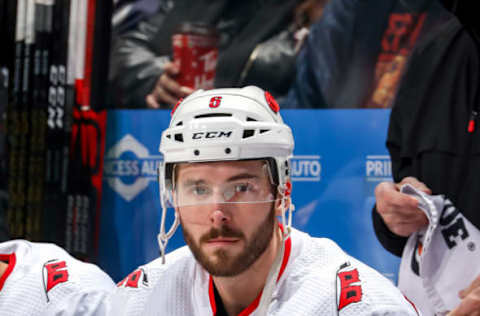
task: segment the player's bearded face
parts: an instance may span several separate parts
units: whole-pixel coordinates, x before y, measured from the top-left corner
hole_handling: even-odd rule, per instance
[[[275,210],[272,203],[270,211],[266,217],[255,229],[251,236],[246,236],[242,231],[230,228],[227,224],[218,228],[212,228],[196,241],[191,233],[186,226],[182,223],[184,238],[197,261],[213,276],[221,276],[226,277],[238,275],[248,269],[267,249],[272,238],[275,225]],[[207,254],[201,247],[210,240],[217,237],[232,238],[237,238],[243,241],[245,246],[239,253],[234,254],[223,248],[217,249],[211,254]]]

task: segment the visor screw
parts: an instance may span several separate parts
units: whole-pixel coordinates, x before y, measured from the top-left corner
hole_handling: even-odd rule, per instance
[[[225,151],[226,154],[230,154],[231,153],[231,149],[230,148],[226,148]]]
[[[194,150],[194,155],[197,156],[201,153],[200,152],[199,150]]]

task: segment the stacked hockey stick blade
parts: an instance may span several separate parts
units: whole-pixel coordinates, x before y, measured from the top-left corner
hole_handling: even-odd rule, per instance
[[[110,23],[98,22],[111,20],[111,1],[87,0],[0,0],[0,13],[2,17],[2,35],[9,40],[6,53],[2,53],[0,67],[0,111],[4,105],[7,149],[4,155],[6,180],[4,190],[7,201],[6,215],[10,237],[55,242],[82,259],[91,261],[95,259],[99,220],[101,186],[96,184],[101,176],[106,114],[99,110],[105,105],[105,85],[92,86],[92,81],[99,80],[106,82],[109,43]]]

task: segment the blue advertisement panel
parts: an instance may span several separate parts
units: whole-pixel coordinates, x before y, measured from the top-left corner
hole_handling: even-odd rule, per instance
[[[389,110],[363,110],[286,110],[282,111],[284,119],[292,128],[296,144],[292,163],[293,201],[296,207],[293,219],[293,226],[314,236],[330,238],[337,242],[344,250],[378,270],[395,282],[400,259],[385,251],[375,237],[371,219],[371,210],[374,204],[374,188],[379,182],[391,180],[391,164],[385,145],[389,114]],[[157,237],[161,212],[158,193],[157,168],[162,158],[158,150],[161,132],[168,124],[171,112],[154,110],[113,110],[108,113],[103,185],[102,212],[100,239],[99,264],[117,281],[139,266],[159,256]],[[168,244],[168,252],[184,244],[180,228]],[[169,214],[169,221],[173,221],[173,214]]]

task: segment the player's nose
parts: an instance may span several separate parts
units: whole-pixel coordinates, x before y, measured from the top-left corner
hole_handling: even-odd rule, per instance
[[[224,225],[230,221],[230,217],[228,213],[223,209],[219,207],[217,207],[210,215],[210,221],[214,226],[215,227],[220,227]]]

